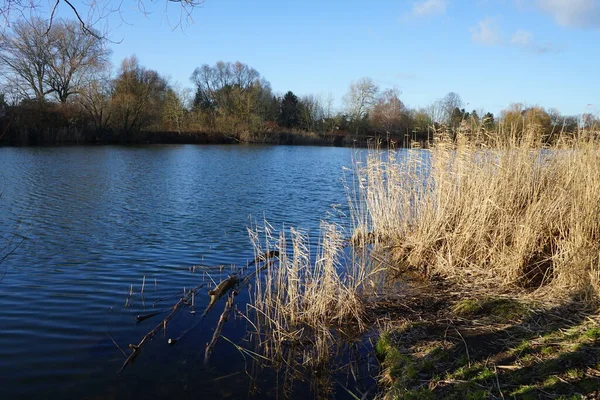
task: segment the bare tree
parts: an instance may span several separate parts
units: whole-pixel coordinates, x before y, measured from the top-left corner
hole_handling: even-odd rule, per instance
[[[29,98],[33,97],[40,101],[44,100],[46,95],[54,91],[48,85],[48,78],[50,67],[49,62],[50,58],[51,37],[46,35],[47,25],[44,21],[38,18],[33,18],[29,21],[20,20],[13,25],[12,31],[0,33],[0,70],[6,85],[17,88],[21,97]]]
[[[41,102],[51,93],[61,102],[66,103],[69,97],[80,92],[108,62],[109,51],[105,46],[104,41],[95,36],[87,35],[76,21],[57,21],[50,27],[46,21],[37,18],[17,21],[11,30],[0,33],[0,69],[6,86],[17,87],[24,98],[34,98]]]
[[[457,93],[453,92],[449,92],[445,97],[441,99],[441,104],[443,111],[443,119],[441,122],[448,124],[451,122],[453,114],[455,109],[459,109],[459,110],[463,108],[464,104],[461,98]]]
[[[376,104],[374,105],[371,117],[375,124],[382,127],[386,132],[391,133],[400,129],[407,118],[407,112],[406,108],[399,98],[400,92],[397,88],[385,90],[377,100]]]
[[[352,82],[347,93],[346,94],[343,99],[347,111],[354,121],[360,121],[368,112],[376,101],[379,88],[370,77],[364,77],[356,82]]]
[[[107,63],[110,52],[106,47],[104,41],[93,35],[88,35],[82,28],[80,24],[74,21],[59,21],[52,26],[48,32],[50,39],[48,85],[60,102],[65,103],[70,96],[78,93],[94,79],[95,74],[102,70]]]
[[[122,61],[118,75],[114,81],[114,89],[112,98],[113,120],[115,126],[123,132],[128,134],[158,122],[156,118],[161,116],[168,87],[166,81],[155,71],[142,67],[134,55]]]
[[[322,101],[320,97],[310,94],[311,95],[306,95],[300,98],[300,117],[301,127],[309,131],[316,131],[317,123],[324,118],[325,112]]]
[[[94,80],[89,82],[81,88],[78,98],[79,101],[90,117],[97,132],[107,129],[111,120],[112,114],[111,103],[111,99],[113,91],[113,83],[109,75],[110,72],[107,68],[102,75]]]
[[[247,93],[258,86],[262,86],[260,75],[255,69],[245,64],[238,62],[234,63],[219,61],[212,67],[206,64],[195,69],[191,77],[192,82],[197,86],[195,105],[205,109],[212,109],[224,113],[232,112],[236,107],[237,100],[235,94]]]
[[[444,107],[441,100],[438,100],[426,107],[426,112],[433,123],[444,123],[445,114]]]
[[[183,129],[185,117],[190,105],[191,89],[187,88],[181,88],[177,85],[168,88],[165,98],[165,102],[163,110],[163,118],[175,128],[179,134]]]

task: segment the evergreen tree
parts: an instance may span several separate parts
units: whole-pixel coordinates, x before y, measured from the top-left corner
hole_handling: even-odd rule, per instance
[[[281,102],[279,118],[279,125],[288,128],[293,128],[299,126],[299,102],[298,98],[292,91],[288,91],[284,96]]]

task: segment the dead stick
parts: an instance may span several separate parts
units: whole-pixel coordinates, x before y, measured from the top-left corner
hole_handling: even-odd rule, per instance
[[[224,325],[227,320],[233,306],[234,300],[234,295],[232,291],[229,296],[223,312],[221,315],[212,338],[210,342],[207,346],[205,352],[204,364],[208,365],[209,360],[213,350],[221,334]]]
[[[136,319],[138,323],[155,316],[167,310],[161,310],[163,311],[158,311],[146,314],[141,314],[136,316]]]
[[[207,307],[199,320],[190,327],[184,331],[176,338],[169,338],[168,341],[169,344],[173,345],[180,341],[181,339],[191,331],[196,328],[197,325],[201,323],[209,311],[213,308],[217,301],[235,287],[239,281],[239,278],[235,275],[231,275],[226,279],[222,281],[213,289],[208,292],[210,297],[210,301]]]
[[[196,292],[196,291],[204,286],[204,284],[201,284],[186,293],[171,309],[171,311],[163,321],[162,321],[154,328],[143,337],[137,345],[130,344],[129,346],[132,350],[132,352],[127,358],[117,373],[119,377],[121,373],[137,356],[143,345],[147,343],[157,333],[162,329],[160,328],[166,328],[167,322],[171,320],[185,303],[188,301],[191,296],[191,294]]]

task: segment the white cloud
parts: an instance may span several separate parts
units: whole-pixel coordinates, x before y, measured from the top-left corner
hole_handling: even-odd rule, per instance
[[[512,36],[510,43],[510,45],[519,48],[523,51],[539,54],[554,53],[559,52],[559,49],[555,46],[551,44],[545,44],[543,45],[535,42],[533,36],[531,32],[519,29]]]
[[[488,17],[478,22],[477,26],[471,29],[471,36],[473,41],[480,44],[484,45],[489,46],[500,44],[501,40],[501,36],[498,29],[496,22],[493,18]]]
[[[513,34],[510,44],[519,47],[525,47],[530,45],[533,41],[533,37],[532,33],[524,30],[518,30]]]
[[[538,7],[553,17],[559,25],[567,27],[575,27],[584,28],[589,27],[600,28],[600,0],[537,0]]]
[[[424,0],[416,2],[413,6],[412,13],[415,15],[421,16],[433,14],[442,14],[445,12],[447,5],[447,0]]]

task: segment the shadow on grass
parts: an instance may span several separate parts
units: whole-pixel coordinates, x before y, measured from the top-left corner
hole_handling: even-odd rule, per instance
[[[488,299],[464,300],[455,304],[445,317],[413,323],[407,322],[400,327],[391,329],[384,333],[377,344],[377,350],[385,371],[381,380],[389,387],[387,398],[420,399],[477,399],[500,398],[534,399],[555,398],[600,398],[600,328],[597,310],[583,307],[576,299],[552,308],[530,309],[526,304],[510,299]]]

